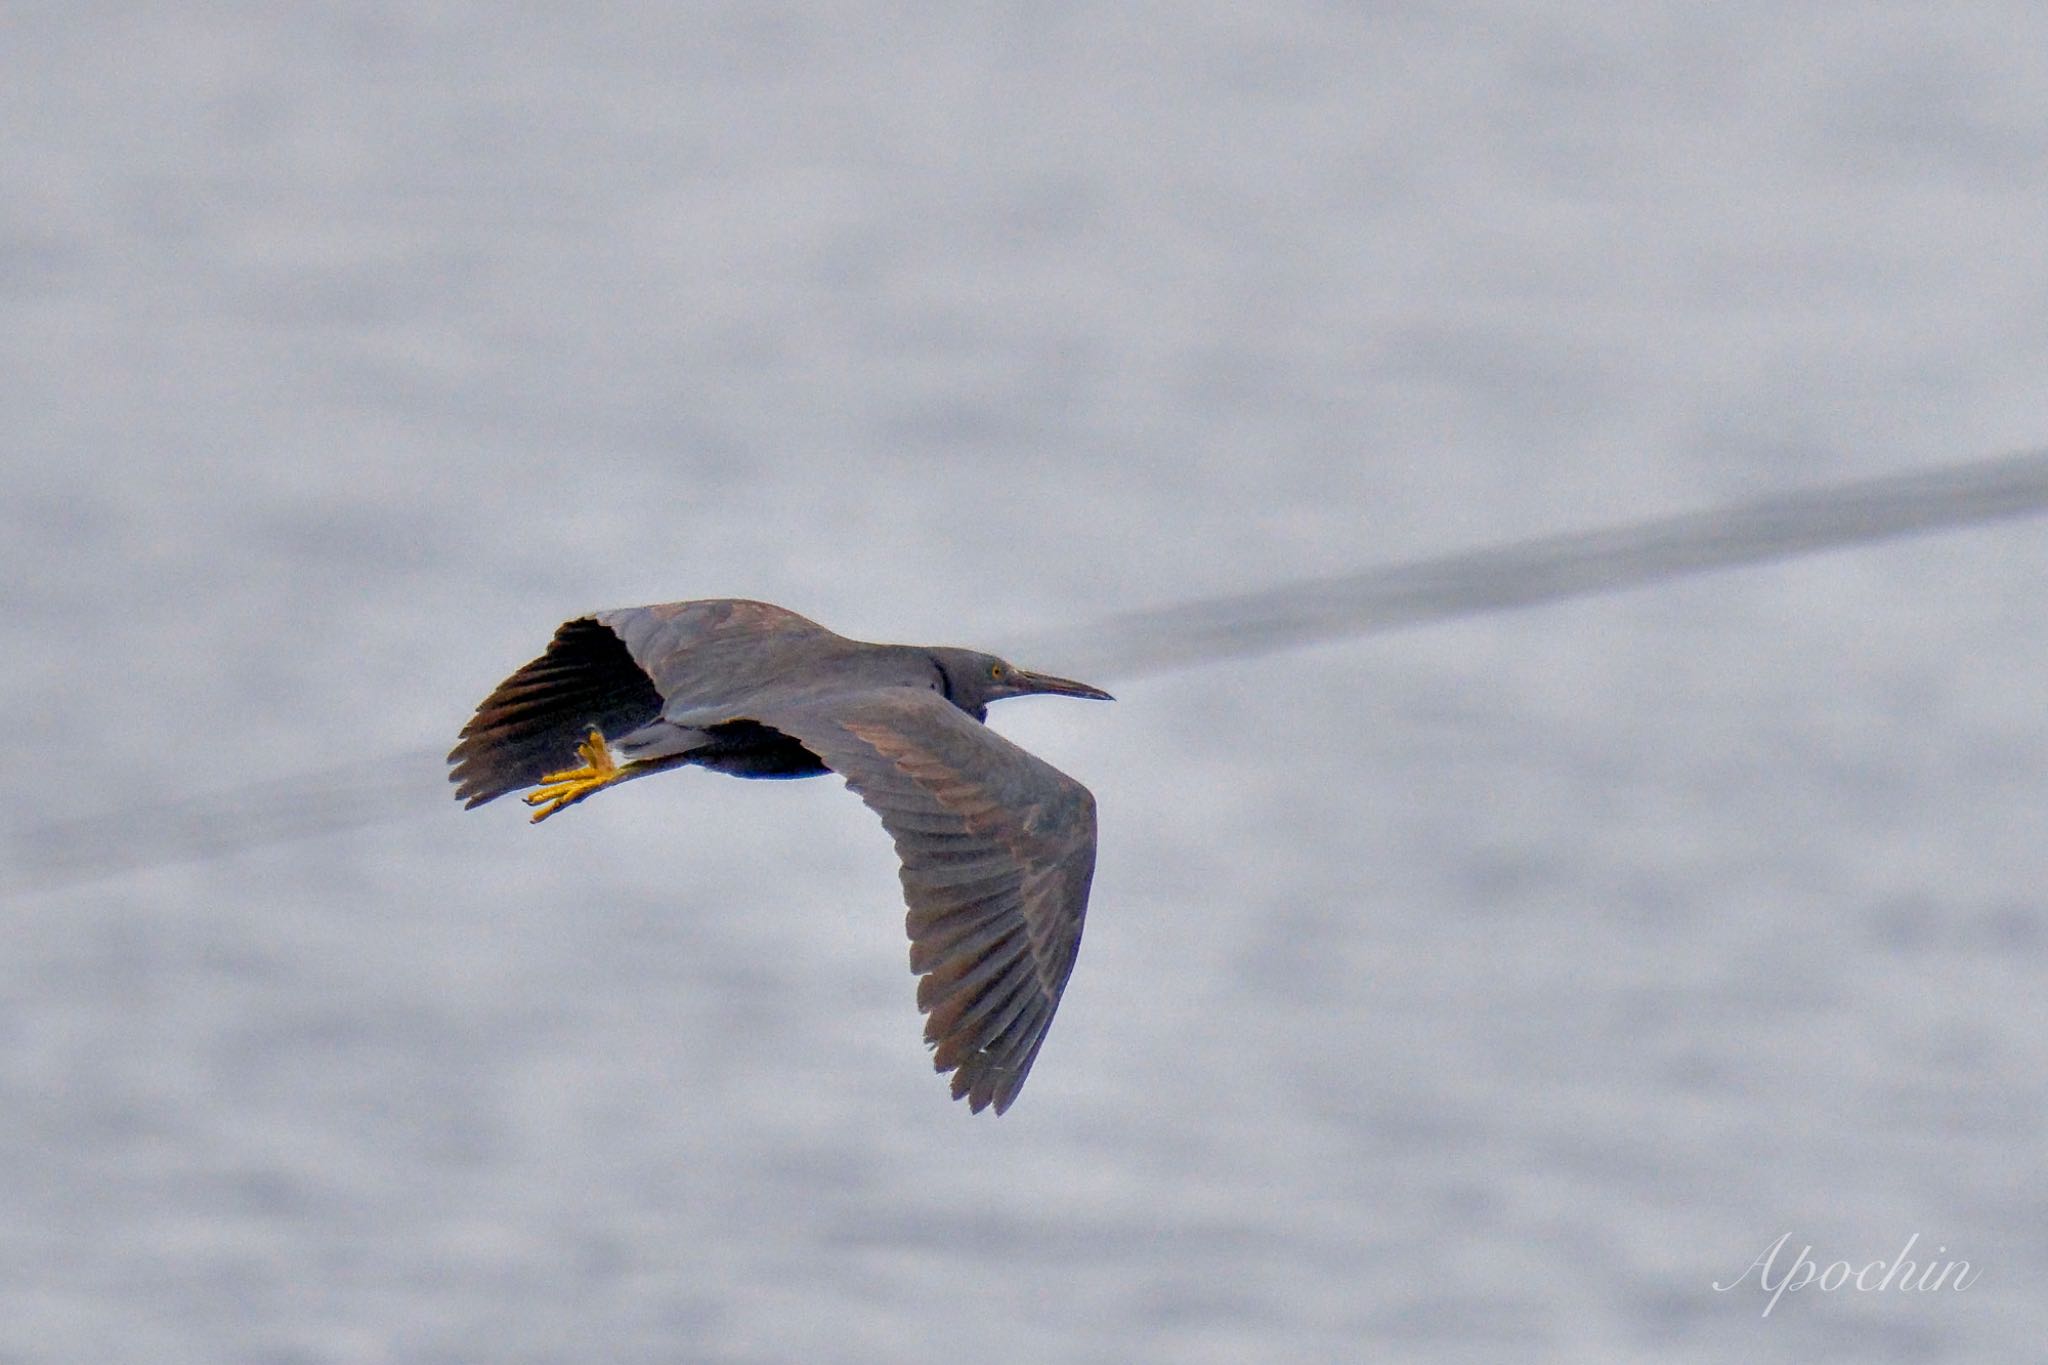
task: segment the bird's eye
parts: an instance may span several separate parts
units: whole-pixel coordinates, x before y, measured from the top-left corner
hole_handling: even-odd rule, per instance
[[[1002,664],[997,663],[990,665],[989,676],[992,680],[999,680],[1004,676],[1005,670]]]

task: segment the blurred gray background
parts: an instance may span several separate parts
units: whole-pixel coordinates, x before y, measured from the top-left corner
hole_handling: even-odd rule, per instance
[[[2028,1360],[2048,1337],[2044,531],[2020,522],[1149,679],[1109,706],[1014,702],[995,723],[1097,791],[1103,843],[1087,943],[1030,1088],[1002,1121],[950,1104],[920,1045],[889,842],[838,782],[740,783],[697,772],[633,786],[534,830],[517,807],[460,815],[419,759],[563,618],[596,607],[730,593],[778,600],[852,635],[1001,647],[1119,610],[2042,444],[2048,432],[2048,11],[2037,4],[496,5],[16,4],[0,15],[0,662],[7,828],[219,792],[368,764],[411,819],[0,900],[0,1360],[41,1362]],[[1943,1247],[1981,1272],[1966,1293],[1715,1293],[1783,1233],[1825,1263]]]

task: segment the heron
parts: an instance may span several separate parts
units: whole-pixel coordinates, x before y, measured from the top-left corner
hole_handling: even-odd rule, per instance
[[[542,655],[507,677],[478,707],[448,758],[456,796],[472,808],[521,789],[535,824],[622,782],[687,764],[745,778],[799,778],[834,772],[879,816],[899,855],[912,969],[934,1064],[973,1112],[1008,1110],[1030,1072],[1072,969],[1082,932],[1097,848],[1095,801],[1085,786],[986,727],[987,706],[997,699],[1039,694],[1110,700],[1099,687],[1019,668],[996,656],[970,649],[870,643],[843,637],[788,609],[749,599],[706,599],[604,611],[563,623]]]

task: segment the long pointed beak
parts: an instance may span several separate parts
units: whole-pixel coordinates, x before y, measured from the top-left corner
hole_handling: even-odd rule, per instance
[[[1013,685],[1018,695],[1049,694],[1101,700],[1115,700],[1107,691],[1080,682],[1020,669],[1013,669]]]

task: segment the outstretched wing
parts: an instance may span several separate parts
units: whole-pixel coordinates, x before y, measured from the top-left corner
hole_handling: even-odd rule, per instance
[[[901,857],[912,970],[921,975],[917,997],[937,1070],[953,1072],[952,1093],[979,1110],[1006,1111],[1026,1079],[1068,980],[1080,939],[1096,852],[1095,805],[1088,789],[969,717],[932,691],[892,687],[748,715],[796,739],[842,777],[882,819]]]
[[[545,653],[510,676],[481,704],[449,756],[458,797],[472,807],[539,782],[546,773],[576,764],[576,747],[593,725],[612,740],[670,713],[727,705],[762,695],[790,673],[794,651],[816,655],[818,641],[842,638],[797,614],[767,603],[738,599],[706,599],[606,611],[563,624]]]
[[[658,717],[663,703],[654,683],[615,632],[594,618],[583,618],[561,625],[545,653],[507,678],[480,705],[448,757],[457,797],[473,807],[538,782],[545,773],[574,765],[576,745],[593,725],[609,738],[636,728]]]

